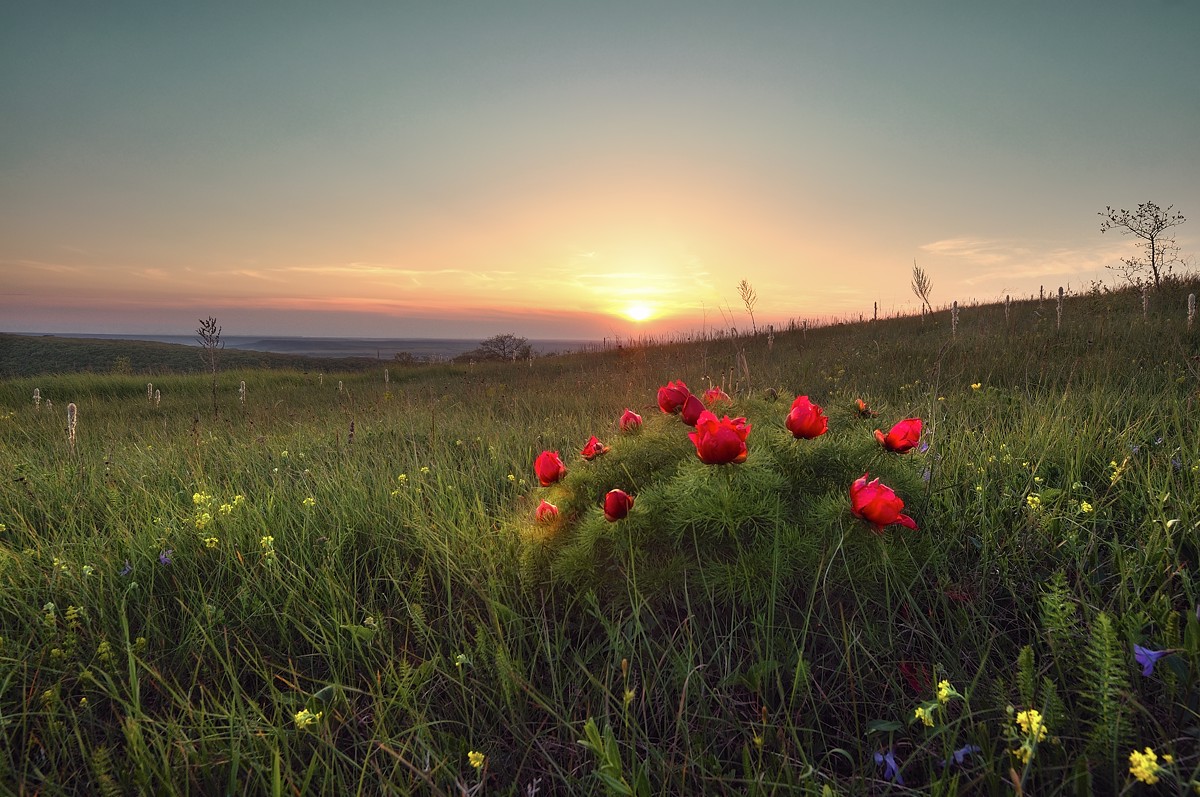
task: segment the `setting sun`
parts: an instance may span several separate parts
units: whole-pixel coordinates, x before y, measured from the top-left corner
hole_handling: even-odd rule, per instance
[[[648,304],[639,302],[627,305],[623,312],[626,317],[634,321],[639,322],[645,321],[651,318],[655,313],[654,308]]]

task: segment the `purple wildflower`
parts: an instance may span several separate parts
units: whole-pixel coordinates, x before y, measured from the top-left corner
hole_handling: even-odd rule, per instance
[[[884,777],[900,785],[904,785],[900,772],[899,767],[895,759],[894,751],[889,750],[885,753],[875,752],[874,757],[875,764],[884,766]]]
[[[1154,666],[1157,661],[1171,652],[1170,650],[1161,650],[1157,651],[1135,644],[1134,645],[1134,655],[1138,663],[1142,665],[1142,675],[1145,677],[1152,675]]]
[[[158,558],[161,565],[170,565],[172,562],[173,549],[166,549],[161,552],[160,553]]]
[[[124,563],[124,567],[119,571],[119,575],[123,577],[132,574],[133,568],[131,562],[127,558]]]
[[[922,441],[918,449],[918,453],[926,453],[930,447],[927,441]]]
[[[980,753],[982,749],[978,746],[969,744],[954,751],[953,755],[954,761],[957,765],[962,765],[968,755]]]

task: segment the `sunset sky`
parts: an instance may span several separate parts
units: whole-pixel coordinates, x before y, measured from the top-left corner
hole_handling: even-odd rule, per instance
[[[799,319],[915,310],[909,279],[914,258],[932,277],[934,304],[1000,298],[1117,279],[1104,267],[1132,249],[1129,240],[1099,230],[1099,210],[1151,200],[1189,216],[1176,233],[1184,255],[1200,260],[1200,1],[1055,2],[520,2],[441,3],[35,2],[7,4],[0,14],[0,331],[190,334],[200,316],[216,315],[227,334],[473,338],[507,331],[534,338],[600,338],[750,324],[735,289],[746,278],[758,293],[758,324]]]

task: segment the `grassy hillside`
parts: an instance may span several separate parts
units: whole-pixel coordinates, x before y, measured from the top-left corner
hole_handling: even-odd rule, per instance
[[[78,338],[8,334],[0,333],[0,378],[26,377],[47,374],[66,374],[79,372],[136,374],[147,376],[204,372],[198,347],[148,341]],[[332,359],[229,349],[223,349],[220,355],[223,367],[238,369],[289,369],[318,372],[329,370],[349,371],[380,367],[379,361],[361,358]]]
[[[1196,563],[1200,505],[1200,333],[1185,329],[1186,284],[1153,296],[1147,315],[1132,292],[1067,298],[1058,327],[1055,302],[962,308],[954,331],[948,313],[766,336],[495,364],[333,374],[226,366],[219,377],[216,417],[205,376],[155,377],[162,402],[147,402],[145,376],[85,374],[8,379],[0,390],[0,771],[0,781],[27,793],[553,794],[870,794],[1111,794],[1129,790],[1189,792],[1199,779],[1200,651]],[[698,394],[718,384],[733,398],[717,415],[744,415],[751,425],[743,464],[701,463],[679,417],[659,412],[656,389],[679,378]],[[850,487],[865,471],[893,489],[919,528],[874,527],[851,514]],[[829,417],[827,434],[796,440],[784,423],[796,395],[808,395]],[[872,433],[914,416],[924,421],[920,447],[902,455],[883,450]],[[532,463],[543,449],[561,452],[566,478],[540,487]],[[601,505],[613,487],[634,496],[628,516],[609,523]],[[620,432],[616,421],[630,407],[645,419],[639,432]],[[593,434],[612,449],[589,462],[579,452]],[[534,519],[541,500],[559,507],[556,520]],[[77,405],[74,441],[68,435],[66,403]]]

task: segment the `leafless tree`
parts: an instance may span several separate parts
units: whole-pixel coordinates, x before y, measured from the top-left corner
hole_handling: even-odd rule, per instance
[[[220,352],[224,347],[221,341],[221,328],[214,317],[199,320],[200,325],[197,330],[197,339],[201,347],[200,356],[202,360],[211,372],[212,402],[214,418],[218,417],[217,390],[217,374]]]
[[[752,286],[743,278],[737,286],[739,295],[743,302],[752,321],[752,333],[756,335],[757,331],[754,315],[754,307],[757,301],[757,296]]]
[[[1122,258],[1121,266],[1110,266],[1132,284],[1139,285],[1148,270],[1156,289],[1160,287],[1162,278],[1169,277],[1173,263],[1178,262],[1178,248],[1172,235],[1166,231],[1186,221],[1182,213],[1172,213],[1173,204],[1164,209],[1152,202],[1145,202],[1138,205],[1136,210],[1116,209],[1106,206],[1106,210],[1098,213],[1103,218],[1099,229],[1103,233],[1113,228],[1142,240],[1137,245],[1143,249],[1142,257]]]
[[[913,293],[922,301],[922,316],[927,312],[932,315],[932,308],[930,300],[932,289],[932,282],[928,275],[914,260],[911,286]]]

